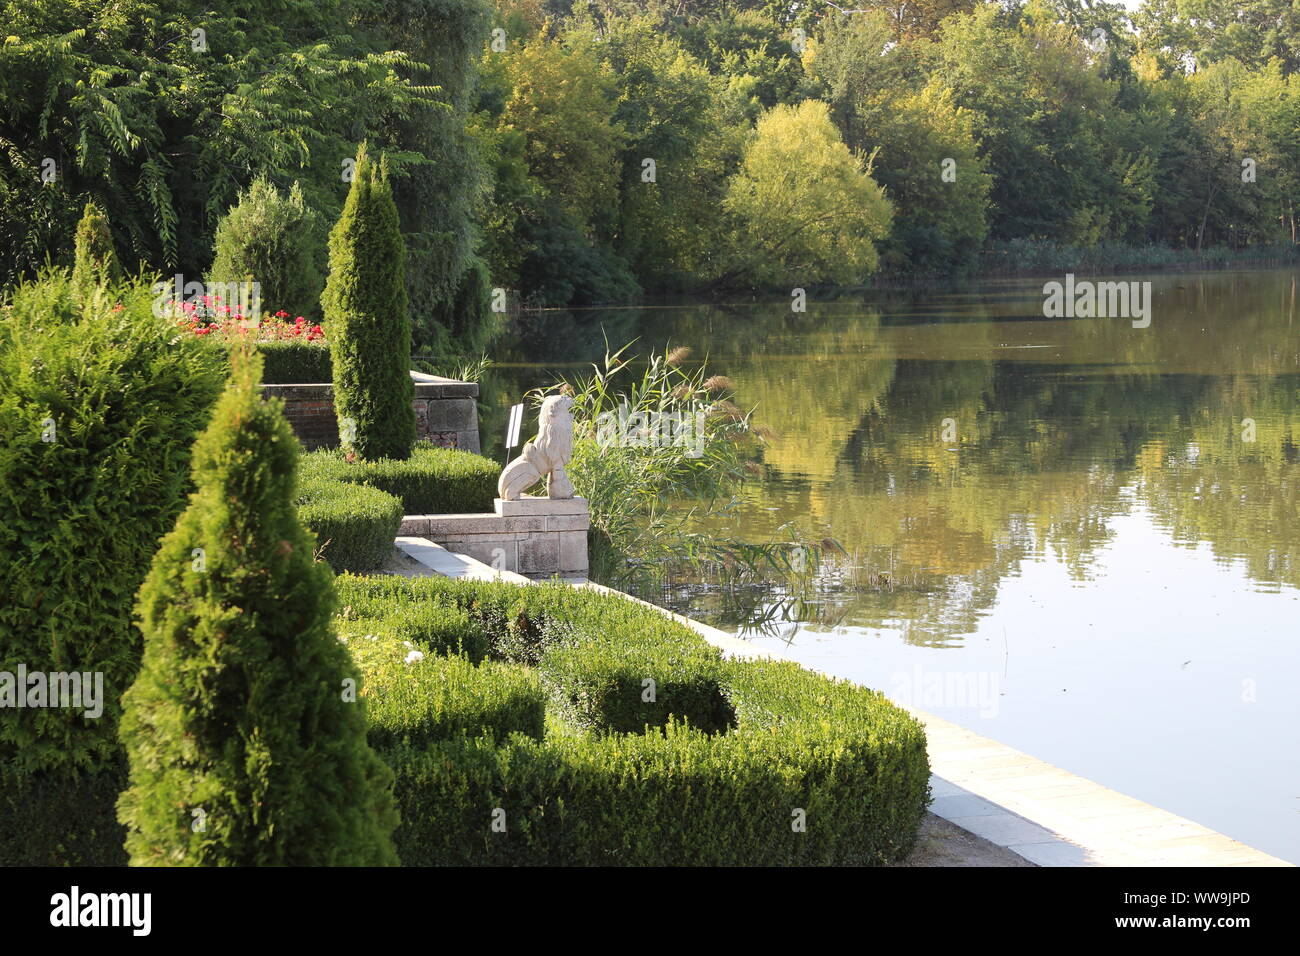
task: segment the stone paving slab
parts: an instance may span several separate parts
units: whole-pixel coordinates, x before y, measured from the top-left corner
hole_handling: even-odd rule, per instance
[[[466,555],[453,553],[437,544],[421,537],[397,537],[395,544],[400,551],[428,569],[449,578],[489,581],[502,581],[527,584],[530,580],[523,575],[508,571],[499,571]]]

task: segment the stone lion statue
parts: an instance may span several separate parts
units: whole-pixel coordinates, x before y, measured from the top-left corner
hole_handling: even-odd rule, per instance
[[[498,496],[504,500],[518,500],[524,491],[543,477],[547,478],[547,497],[551,499],[566,499],[574,497],[574,489],[563,467],[571,460],[573,440],[572,398],[566,395],[551,395],[543,401],[539,415],[539,428],[536,440],[527,442],[518,456],[504,468],[498,482]]]

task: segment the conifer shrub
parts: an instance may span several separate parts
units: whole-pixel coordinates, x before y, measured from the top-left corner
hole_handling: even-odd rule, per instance
[[[57,271],[16,289],[0,317],[0,612],[0,672],[79,674],[87,690],[100,683],[97,707],[0,707],[0,865],[108,865],[124,863],[123,834],[113,806],[125,783],[124,759],[117,735],[121,696],[140,666],[141,640],[131,620],[132,604],[158,542],[182,509],[190,486],[189,461],[194,438],[202,429],[221,387],[224,359],[198,341],[178,340],[173,327],[152,315],[152,294],[147,284],[76,286],[66,273]]]
[[[84,298],[100,282],[119,282],[123,275],[116,256],[110,225],[104,212],[92,200],[87,202],[75,233],[74,262],[72,277],[73,285],[80,297]]]
[[[329,237],[329,274],[322,300],[333,365],[334,403],[344,447],[366,460],[409,458],[415,440],[414,387],[410,377],[411,327],[405,281],[403,240],[388,178],[386,161],[371,162],[363,143],[357,154],[354,177],[342,212]]]
[[[209,281],[214,283],[257,282],[260,287],[261,302],[296,315],[319,316],[319,300],[322,288],[320,264],[323,240],[319,215],[307,207],[300,185],[295,182],[287,195],[282,195],[268,179],[259,177],[218,223],[214,239],[215,256],[209,272]]]
[[[488,512],[492,510],[500,467],[490,459],[464,450],[442,448],[421,442],[406,460],[347,461],[339,449],[320,449],[304,455],[303,472],[305,476],[368,486],[384,491],[400,499],[406,515]]]
[[[393,553],[394,541],[404,515],[400,499],[375,488],[325,479],[306,479],[299,485],[297,501],[299,521],[315,535],[318,555],[336,571],[364,572],[380,568]]]
[[[162,535],[173,525],[190,491],[190,449],[220,393],[224,358],[152,314],[153,296],[146,282],[97,287],[83,304],[66,274],[57,272],[14,290],[8,311],[0,311],[0,582],[0,669],[103,674],[102,714],[92,718],[70,707],[0,708],[0,764],[28,772],[73,768],[96,770],[120,759],[117,731],[121,695],[134,679],[141,657],[141,638],[132,623],[132,604]]]
[[[356,671],[330,620],[336,606],[330,569],[313,559],[314,537],[301,526],[293,506],[299,448],[277,402],[262,399],[259,385],[260,359],[248,354],[236,356],[230,381],[194,451],[195,495],[157,551],[136,605],[145,653],[136,681],[126,693],[121,735],[129,758],[130,784],[118,804],[132,865],[369,865],[395,862],[390,834],[395,824],[390,772],[367,744],[364,704],[356,694]]]
[[[124,847],[125,831],[116,818],[115,804],[127,781],[125,759],[96,771],[68,770],[26,772],[13,767],[0,767],[0,866],[125,866],[129,862]]]

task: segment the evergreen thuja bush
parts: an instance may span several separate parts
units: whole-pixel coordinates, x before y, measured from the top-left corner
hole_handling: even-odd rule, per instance
[[[121,278],[121,271],[117,261],[108,219],[93,201],[88,201],[76,230],[73,277],[73,286],[83,299],[97,283],[106,280],[116,281]]]
[[[0,766],[25,773],[105,770],[119,763],[118,723],[121,695],[136,676],[141,657],[140,634],[132,623],[132,606],[159,542],[183,511],[190,489],[190,451],[222,389],[222,357],[195,338],[178,336],[172,323],[153,317],[148,282],[95,286],[94,295],[81,300],[66,273],[58,270],[17,288],[0,307],[0,670],[101,675],[104,690],[95,715],[69,707],[0,708]],[[9,830],[0,812],[0,831]]]
[[[261,302],[269,309],[283,309],[294,315],[318,316],[321,287],[318,256],[322,238],[318,215],[307,207],[299,184],[295,183],[285,197],[267,180],[260,177],[218,223],[214,240],[215,256],[209,275],[211,282],[223,283],[255,281],[259,283]]]
[[[395,863],[391,834],[397,820],[391,793],[392,775],[366,743],[366,718],[355,688],[356,670],[330,624],[335,602],[330,568],[313,560],[314,539],[300,525],[294,506],[298,447],[278,404],[260,398],[258,357],[236,354],[230,382],[194,452],[195,495],[158,551],[138,598],[137,612],[145,646],[143,666],[125,697],[121,733],[130,763],[130,785],[119,801],[119,818],[128,829],[127,848],[134,865],[367,865]]]
[[[357,156],[350,192],[329,240],[330,270],[322,302],[333,365],[334,403],[344,447],[368,461],[383,458],[405,460],[410,456],[416,433],[413,384],[410,375],[411,326],[405,282],[403,239],[384,161],[372,163],[363,143]]]

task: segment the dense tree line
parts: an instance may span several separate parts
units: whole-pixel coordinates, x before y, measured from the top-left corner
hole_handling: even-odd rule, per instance
[[[524,301],[548,304],[617,300],[636,288],[663,291],[732,284],[777,286],[862,281],[869,272],[952,274],[980,269],[991,250],[1014,253],[1029,242],[1085,250],[1105,243],[1195,251],[1297,242],[1294,201],[1300,164],[1300,107],[1293,73],[1300,26],[1284,1],[1153,0],[1131,18],[1120,4],[1062,0],[979,4],[968,0],[892,3],[864,0],[844,4],[667,0],[501,0],[496,15],[504,42],[485,54],[476,132],[496,173],[484,227],[494,283],[518,289]],[[822,229],[822,254],[809,257],[809,234]]]
[[[779,0],[494,0],[127,0],[107,7],[93,0],[4,1],[6,38],[0,55],[0,286],[39,268],[47,257],[68,265],[76,222],[87,201],[104,210],[121,267],[201,275],[212,266],[218,222],[258,179],[300,199],[314,224],[301,238],[323,276],[325,225],[336,219],[348,189],[345,166],[362,139],[387,155],[408,258],[408,290],[417,350],[473,341],[484,294],[499,287],[515,302],[552,305],[618,301],[642,293],[863,282],[873,272],[950,275],[1017,261],[1031,244],[1076,251],[1103,248],[1186,250],[1295,246],[1300,127],[1295,71],[1300,59],[1300,25],[1290,0],[1150,0],[1131,16],[1119,4],[1086,0],[862,0],[793,4]]]

